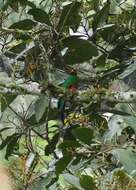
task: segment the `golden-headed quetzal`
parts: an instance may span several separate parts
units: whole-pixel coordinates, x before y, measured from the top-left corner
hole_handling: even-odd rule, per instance
[[[63,83],[61,86],[65,88],[65,89],[70,91],[71,92],[76,92],[77,89],[78,79],[77,73],[75,69],[72,69],[70,72],[69,76],[68,77]],[[61,96],[58,102],[58,108],[60,112],[60,118],[63,123],[64,123],[64,118],[65,102],[63,95],[62,98]]]

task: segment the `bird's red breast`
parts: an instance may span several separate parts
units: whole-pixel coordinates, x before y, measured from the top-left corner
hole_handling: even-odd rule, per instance
[[[76,85],[72,85],[69,87],[69,91],[72,92],[76,92],[77,90],[77,86]]]

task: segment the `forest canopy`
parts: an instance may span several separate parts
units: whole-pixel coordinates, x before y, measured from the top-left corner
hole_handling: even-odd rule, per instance
[[[5,165],[9,166],[10,172],[14,182],[15,189],[26,190],[120,190],[134,190],[136,186],[136,92],[136,6],[135,0],[59,0],[0,0],[0,159]]]

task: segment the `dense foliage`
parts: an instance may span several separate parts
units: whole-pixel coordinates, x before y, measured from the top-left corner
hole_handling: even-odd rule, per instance
[[[77,0],[73,1],[53,0],[0,0],[0,46],[1,50],[0,61],[0,98],[1,102],[0,141],[1,160],[10,166],[10,169],[15,182],[15,188],[22,190],[58,190],[62,189],[73,190],[134,190],[136,187],[136,115],[136,91],[135,78],[136,62],[135,58],[136,46],[136,9],[134,0]],[[78,82],[76,90],[72,91],[62,85],[73,69],[77,72]],[[58,107],[58,103],[61,98],[65,101],[65,105],[61,111]]]

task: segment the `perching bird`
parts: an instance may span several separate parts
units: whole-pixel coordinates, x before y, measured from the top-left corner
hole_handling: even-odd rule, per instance
[[[70,74],[67,79],[66,79],[62,85],[62,87],[63,87],[71,92],[76,92],[77,88],[78,80],[78,78],[76,70],[72,69],[70,72]],[[64,123],[64,117],[65,105],[65,101],[62,95],[59,99],[58,104],[58,108],[60,111],[60,118],[63,123]]]
[[[74,92],[78,89],[77,88],[78,79],[76,70],[72,69],[70,72],[70,74],[67,79],[66,79],[62,85],[62,87],[66,88],[64,89],[68,89],[72,92]]]

